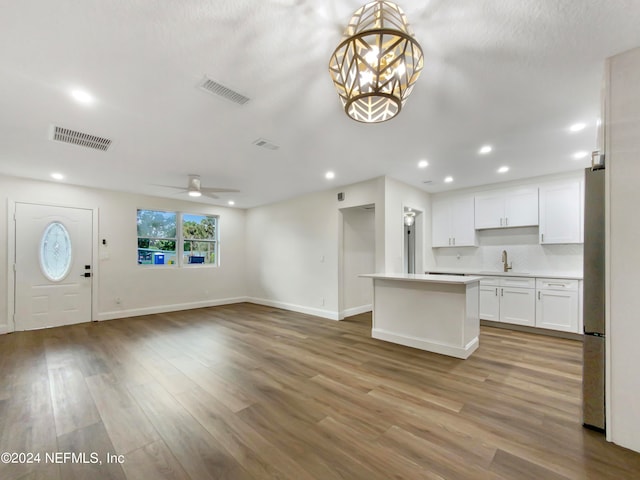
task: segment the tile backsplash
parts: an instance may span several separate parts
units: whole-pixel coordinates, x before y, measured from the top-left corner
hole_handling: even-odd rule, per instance
[[[502,271],[501,255],[503,250],[507,250],[509,262],[513,267],[512,272],[534,273],[538,272],[561,273],[575,273],[582,272],[583,266],[583,244],[553,245],[540,245],[538,239],[538,227],[517,228],[484,230],[478,231],[478,247],[438,248],[433,250],[437,268],[469,269],[487,271]]]

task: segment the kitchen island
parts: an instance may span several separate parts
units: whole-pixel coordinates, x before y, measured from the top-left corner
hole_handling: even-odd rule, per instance
[[[468,358],[477,348],[479,343],[479,286],[480,276],[413,274],[363,274],[359,277],[373,278],[373,314],[372,337],[428,351],[464,359]]]

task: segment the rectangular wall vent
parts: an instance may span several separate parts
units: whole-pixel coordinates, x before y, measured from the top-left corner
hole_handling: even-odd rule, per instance
[[[94,135],[89,134],[57,126],[53,126],[51,136],[51,140],[99,150],[103,151],[107,151],[111,144],[112,140]]]
[[[281,147],[263,138],[259,138],[253,142],[254,145],[271,150],[277,150]]]
[[[243,105],[249,101],[249,98],[239,93],[234,91],[229,88],[206,77],[202,81],[199,85],[200,89],[207,92],[224,98],[228,100],[238,104]]]

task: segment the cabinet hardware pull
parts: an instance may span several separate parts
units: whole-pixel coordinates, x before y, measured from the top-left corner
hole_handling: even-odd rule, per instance
[[[565,284],[557,283],[549,283],[546,285],[551,286],[555,286],[566,287],[566,285]]]
[[[504,290],[505,289],[501,288],[501,296],[504,296]]]
[[[453,237],[453,244],[455,247],[455,237]]]
[[[508,226],[508,217],[505,217],[505,226]]]
[[[500,226],[503,226],[503,218],[500,218]]]
[[[541,293],[542,292],[538,291],[538,300],[541,300]]]
[[[498,296],[498,290],[496,287],[495,292],[495,296]]]
[[[541,234],[541,243],[544,243],[544,234]]]

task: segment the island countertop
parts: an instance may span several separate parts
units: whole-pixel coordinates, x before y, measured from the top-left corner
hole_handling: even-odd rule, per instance
[[[384,280],[396,280],[418,282],[457,284],[465,285],[471,283],[476,282],[481,280],[482,276],[471,276],[434,274],[414,274],[392,273],[382,273],[380,274],[360,274],[359,277],[370,278]]]

